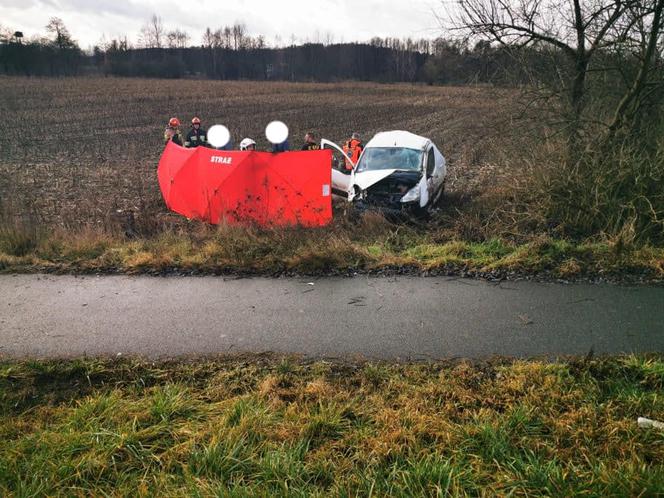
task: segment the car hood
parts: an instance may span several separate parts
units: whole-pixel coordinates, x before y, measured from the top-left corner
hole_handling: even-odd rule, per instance
[[[358,186],[360,189],[364,190],[385,178],[394,173],[398,169],[387,169],[383,170],[377,170],[360,172],[356,172],[354,176],[354,184]]]

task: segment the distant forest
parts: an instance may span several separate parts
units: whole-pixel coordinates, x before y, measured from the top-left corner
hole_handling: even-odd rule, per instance
[[[525,81],[526,76],[507,51],[481,42],[471,47],[463,43],[444,39],[422,40],[387,38],[375,38],[366,43],[335,43],[331,41],[272,47],[267,46],[263,36],[249,36],[243,23],[215,30],[207,29],[199,46],[192,46],[189,35],[181,30],[167,31],[156,15],[142,29],[137,44],[133,46],[127,38],[114,39],[94,47],[90,54],[83,51],[73,39],[61,19],[53,18],[46,27],[48,36],[27,39],[22,32],[0,28],[0,73],[10,75],[47,76],[68,76],[89,74],[135,77],[271,80],[327,82],[349,80],[384,82],[425,82],[431,84],[487,83],[509,85]]]

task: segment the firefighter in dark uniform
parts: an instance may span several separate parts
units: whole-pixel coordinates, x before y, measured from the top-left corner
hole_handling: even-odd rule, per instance
[[[188,148],[195,148],[201,146],[207,146],[207,135],[205,130],[201,126],[201,119],[195,116],[192,120],[192,128],[188,133],[185,142],[184,146]]]
[[[305,142],[301,149],[303,151],[309,151],[320,150],[320,144],[317,143],[314,133],[310,132],[305,135]]]
[[[164,135],[164,141],[166,145],[170,141],[171,141],[178,145],[183,146],[183,139],[181,131],[179,130],[180,122],[178,118],[174,117],[169,120],[169,123],[165,130]]]

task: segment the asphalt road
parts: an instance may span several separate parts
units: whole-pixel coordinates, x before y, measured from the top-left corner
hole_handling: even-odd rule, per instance
[[[477,280],[409,277],[387,278],[372,277],[308,279],[225,279],[218,277],[90,277],[27,275],[0,275],[0,356],[7,358],[137,355],[151,358],[253,352],[297,353],[318,357],[364,357],[386,359],[432,359],[456,357],[480,358],[494,355],[524,357],[595,353],[664,352],[664,288],[603,285],[568,285],[515,282],[493,284]]]

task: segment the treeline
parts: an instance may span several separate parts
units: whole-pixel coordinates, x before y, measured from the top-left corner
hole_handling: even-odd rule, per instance
[[[0,29],[0,71],[4,74],[53,76],[85,74],[97,74],[132,77],[181,78],[192,77],[233,80],[239,79],[301,81],[322,81],[354,80],[384,82],[425,82],[431,84],[451,84],[482,83],[505,85],[522,84],[530,77],[508,50],[481,42],[472,47],[460,42],[447,40],[376,38],[367,43],[334,43],[330,34],[324,42],[312,42],[296,45],[294,38],[288,46],[268,47],[264,36],[251,36],[244,25],[239,23],[214,30],[208,28],[203,35],[201,46],[190,46],[190,35],[178,29],[166,30],[158,17],[154,17],[142,28],[135,46],[126,38],[108,41],[94,47],[91,54],[85,54],[72,38],[61,19],[53,18],[46,28],[50,36],[26,40],[21,32]],[[541,58],[535,49],[531,51],[533,70],[537,67]]]
[[[95,54],[94,63],[97,69],[107,75],[179,78],[194,76],[215,79],[230,79],[310,81],[359,80],[387,82],[400,81],[414,82],[419,80],[428,54],[396,50],[364,44],[342,44],[326,46],[322,44],[306,44],[298,46],[279,48],[213,48],[197,47],[172,49],[163,48],[124,49],[115,47]]]
[[[114,41],[105,49],[95,48],[92,55],[87,55],[77,48],[61,48],[48,43],[11,41],[0,44],[0,73],[12,75],[43,76],[77,75],[82,73],[115,76],[173,78],[198,77],[233,80],[240,79],[302,81],[328,81],[349,80],[388,82],[424,82],[435,84],[489,83],[503,85],[523,81],[523,76],[507,54],[500,50],[482,51],[468,50],[448,42],[439,42],[445,48],[432,54],[392,48],[380,45],[355,43],[328,45],[310,44],[280,48],[212,48],[200,47],[178,48],[131,48],[123,41]]]
[[[51,37],[38,37],[26,40],[23,33],[0,28],[0,71],[4,74],[14,74],[44,76],[69,76],[79,74],[87,59],[78,45],[71,37],[62,20],[54,17],[45,28]]]
[[[463,43],[442,39],[425,39],[373,38],[367,43],[334,43],[334,36],[327,34],[324,41],[307,42],[296,46],[294,37],[288,46],[268,47],[264,36],[248,34],[245,24],[239,23],[214,30],[207,27],[200,46],[188,46],[190,36],[179,30],[166,31],[158,17],[154,16],[140,31],[138,47],[133,48],[127,39],[115,40],[95,48],[94,65],[97,71],[107,75],[163,77],[169,78],[200,77],[215,79],[231,79],[313,81],[358,80],[384,82],[426,82],[432,84],[452,84],[477,83],[510,84],[524,82],[525,76],[506,50],[480,43],[472,48]]]
[[[423,82],[434,84],[486,83],[504,85],[518,84],[527,81],[527,76],[509,53],[502,49],[478,46],[469,49],[461,44],[438,39],[432,43],[432,52],[413,51],[405,42],[404,48],[375,43],[352,43],[327,45],[316,43],[280,48],[262,48],[250,47],[237,49],[224,47],[148,48],[131,49],[116,42],[104,51],[95,51],[94,66],[99,72],[107,75],[179,78],[195,76],[216,79],[286,80],[291,81],[322,81],[353,80],[387,82]]]

